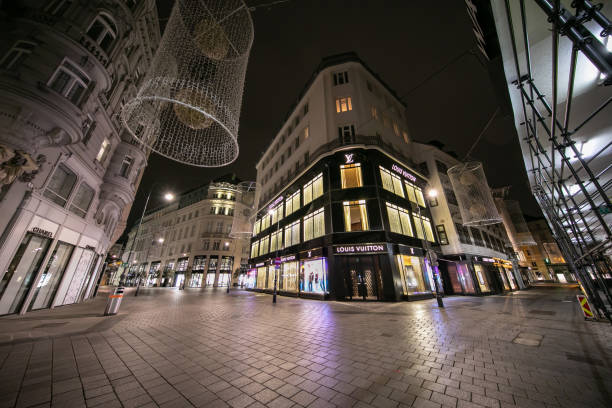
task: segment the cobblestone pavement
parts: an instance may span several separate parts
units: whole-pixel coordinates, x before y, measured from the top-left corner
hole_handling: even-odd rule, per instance
[[[579,314],[574,288],[539,288],[504,296],[445,298],[446,309],[439,310],[434,300],[406,303],[357,303],[326,302],[279,297],[277,305],[271,305],[271,296],[240,291],[210,290],[181,290],[165,289],[145,289],[138,298],[127,296],[117,317],[101,317],[105,302],[103,295],[88,303],[0,319],[0,407],[52,406],[81,407],[273,407],[458,407],[612,407],[612,329],[608,323],[585,322]]]

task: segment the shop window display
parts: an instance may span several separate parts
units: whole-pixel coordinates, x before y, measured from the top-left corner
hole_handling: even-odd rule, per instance
[[[257,279],[257,269],[252,269],[247,272],[245,281],[244,282],[245,287],[250,289],[255,288]]]
[[[280,282],[280,289],[287,292],[297,292],[298,270],[298,262],[297,261],[293,262],[287,262],[282,265],[282,270]]]
[[[206,286],[213,286],[214,284],[216,272],[208,272],[206,278]]]
[[[490,292],[490,288],[489,285],[484,268],[480,265],[478,264],[474,264],[474,267],[476,275],[481,292],[485,293]]]
[[[363,185],[361,167],[360,163],[353,163],[355,164],[340,165],[341,180],[341,184],[343,189],[350,188],[362,187]]]
[[[325,293],[327,289],[326,261],[324,257],[319,259],[311,260],[301,262],[300,285],[300,292],[321,293]]]
[[[267,287],[268,289],[272,289],[274,288],[274,284],[275,274],[277,277],[279,272],[274,265],[268,267],[268,278]],[[277,283],[278,285],[278,280]]]
[[[405,295],[411,295],[431,292],[429,281],[423,272],[424,270],[422,258],[404,255],[396,255],[396,257],[402,280],[403,290]]]
[[[30,288],[34,278],[41,265],[51,241],[50,239],[30,233],[27,233],[19,247],[9,266],[0,282],[0,297],[1,301],[0,314],[17,313],[21,307]],[[9,301],[13,300],[9,308]]]
[[[356,201],[347,201],[343,202],[345,225],[345,231],[349,232],[352,231],[364,231],[369,229],[367,213],[366,207],[365,200],[360,200]]]
[[[258,269],[257,267],[256,287],[259,289],[264,289],[266,288],[266,284],[267,268],[265,267],[259,267]]]
[[[38,309],[49,308],[65,270],[72,253],[74,246],[70,244],[59,241],[49,260],[49,261],[39,281],[34,294],[30,308],[34,310]]]

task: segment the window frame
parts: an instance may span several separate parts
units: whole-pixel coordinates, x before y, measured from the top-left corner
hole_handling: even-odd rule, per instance
[[[349,164],[344,164],[340,165],[341,188],[343,189],[354,188],[358,188],[363,187],[363,181],[361,163],[353,163]],[[344,174],[351,170],[357,170],[357,185],[348,186],[346,182],[348,178]]]
[[[78,183],[78,187],[74,189],[74,195],[70,200],[70,204],[67,209],[72,213],[82,218],[86,218],[88,212],[95,198],[96,190],[84,181]],[[91,197],[87,205],[87,208],[81,208],[75,204],[75,200],[79,193],[82,187],[90,189],[92,193]]]
[[[353,110],[352,103],[352,98],[349,96],[345,97],[337,97],[335,100],[336,109],[336,113],[342,113],[349,112]]]
[[[76,65],[73,61],[66,57],[65,57],[53,73],[47,83],[48,88],[61,95],[72,103],[78,106],[81,102],[91,83],[91,78]],[[70,78],[62,89],[58,90],[53,87],[54,82],[57,80],[61,72],[69,76]],[[70,95],[75,85],[76,84],[83,86],[83,92],[78,97],[76,101],[71,99]],[[70,69],[71,66],[74,70]],[[87,82],[84,82],[86,78]],[[83,76],[82,78],[79,73]]]
[[[108,54],[112,49],[119,35],[119,31],[117,25],[115,21],[109,14],[103,12],[99,12],[89,25],[86,31],[86,35],[94,41]],[[96,22],[98,22],[104,26],[104,28],[98,35],[96,39],[90,35],[90,31]],[[107,34],[111,34],[112,40],[107,47],[103,46],[102,43],[106,37]],[[113,28],[111,24],[114,26]]]
[[[22,40],[17,40],[12,46],[4,55],[0,61],[0,68],[9,71],[20,66],[26,57],[31,54],[33,50],[38,44],[32,41]],[[20,47],[21,44],[31,45],[31,48],[25,47]],[[11,53],[15,54],[7,64],[7,60],[11,57]]]
[[[69,167],[63,163],[60,163],[55,169],[48,181],[43,192],[43,196],[57,205],[63,208],[65,208],[70,200],[75,190],[75,187],[78,183],[78,177],[76,173]],[[66,169],[68,174],[72,174],[74,177],[74,181],[71,186],[65,198],[61,196],[55,191],[49,188],[50,185],[56,173],[60,168]],[[54,196],[58,197],[64,201],[63,205],[58,203],[48,196],[47,195],[47,191]]]
[[[362,199],[363,200],[345,201],[343,203],[343,210],[345,227],[344,232],[362,231],[369,231],[369,222],[368,218],[366,200]],[[359,211],[360,221],[359,219],[361,229],[353,229],[352,211],[356,206]]]

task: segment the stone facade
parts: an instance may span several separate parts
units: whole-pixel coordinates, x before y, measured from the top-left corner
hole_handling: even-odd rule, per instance
[[[1,7],[0,50],[0,199],[0,271],[0,314],[22,313],[31,308],[54,307],[91,296],[107,251],[122,233],[149,154],[122,129],[119,119],[121,106],[134,95],[161,38],[154,0],[126,1],[112,0],[80,2],[68,0],[34,1],[24,2],[4,2]],[[30,245],[38,245],[40,256],[30,260],[27,255]],[[77,296],[67,296],[76,286]],[[45,301],[35,301],[45,295]]]

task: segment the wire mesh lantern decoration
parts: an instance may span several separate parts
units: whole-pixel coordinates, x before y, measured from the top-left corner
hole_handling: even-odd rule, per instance
[[[136,97],[125,105],[121,114],[122,121],[133,137],[156,153],[185,164],[203,167],[220,167],[232,162],[238,157],[238,128],[247,64],[253,39],[253,23],[247,7],[242,0],[176,0],[159,47],[151,66]]]
[[[249,239],[253,234],[253,226],[257,215],[255,205],[256,182],[247,181],[239,183],[237,187],[236,198],[234,206],[234,214],[231,231],[229,235],[233,238],[240,239]]]
[[[485,176],[481,162],[468,162],[456,165],[450,168],[447,173],[450,179],[457,200],[464,226],[480,226],[501,223],[502,219],[498,212]]]
[[[508,212],[510,220],[514,227],[516,232],[516,244],[523,246],[532,246],[536,245],[535,239],[533,237],[528,227],[522,212],[519,202],[514,200],[505,200],[504,203]]]

